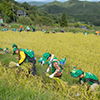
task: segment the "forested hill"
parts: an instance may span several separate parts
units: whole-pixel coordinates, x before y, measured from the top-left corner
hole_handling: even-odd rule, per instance
[[[85,6],[83,1],[74,0],[70,0],[66,2],[63,3],[55,1],[38,7],[39,6],[32,6],[25,2],[21,4],[17,2],[16,2],[13,0],[0,0],[0,18],[3,18],[4,20],[4,22],[9,23],[14,21],[14,18],[16,22],[19,22],[23,23],[23,25],[25,21],[24,20],[26,19],[23,19],[23,21],[24,22],[20,22],[22,21],[22,19],[20,20],[18,20],[22,17],[18,17],[17,15],[17,11],[19,10],[23,10],[22,11],[26,12],[26,18],[27,18],[31,21],[27,21],[30,23],[39,24],[41,21],[39,20],[42,20],[44,26],[44,23],[47,24],[53,25],[51,24],[55,23],[60,23],[60,19],[62,15],[63,12],[65,12],[67,16],[67,19],[69,23],[83,21],[87,23],[90,22],[95,25],[99,25],[100,27],[100,2],[85,2]],[[49,22],[45,22],[47,21],[49,20]],[[53,23],[50,24],[50,22],[51,22]],[[25,23],[27,24],[29,23]]]
[[[45,11],[51,14],[62,14],[60,13],[64,12],[66,13],[68,18],[73,18],[73,22],[75,20],[85,21],[89,21],[91,22],[99,20],[100,16],[100,2],[89,2],[85,1],[85,5],[83,1],[75,0],[70,0],[68,1],[63,3],[56,1],[46,4],[37,8],[40,10]]]
[[[97,14],[98,13],[99,15],[100,11],[100,3],[98,2],[99,3],[95,2],[85,2],[85,6],[83,1],[74,0],[70,0],[68,1],[63,3],[56,1],[46,4],[38,8],[41,10],[45,11],[49,13],[55,14],[56,12],[56,14],[59,13],[66,12],[68,14],[79,14],[86,13],[93,14],[91,13]]]
[[[31,1],[27,3],[30,4],[32,6],[36,5],[37,6],[41,6],[45,4],[47,4],[47,2],[39,2]]]
[[[57,24],[60,19],[60,17],[53,14],[49,14],[43,11],[39,11],[37,7],[38,6],[32,6],[30,5],[26,2],[22,3],[22,4],[17,2],[14,0],[0,0],[0,18],[4,18],[3,19],[5,23],[10,23],[14,21],[15,19],[15,23],[16,22],[29,25],[32,23],[33,25],[33,23],[35,24],[39,24],[39,23],[41,24],[40,20],[42,20],[43,23],[42,24],[44,23],[44,25],[52,25],[52,24],[57,22]],[[20,10],[23,14],[23,11],[26,12],[26,16],[25,17],[21,16],[21,17],[17,15],[17,11]],[[44,21],[49,21],[47,22]]]

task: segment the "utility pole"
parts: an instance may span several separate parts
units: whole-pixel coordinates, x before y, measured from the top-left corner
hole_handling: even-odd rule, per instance
[[[13,7],[13,3],[11,3],[12,7],[13,16],[14,22],[15,23],[14,11]]]
[[[84,6],[85,8],[85,1],[87,0],[84,0],[83,8]]]

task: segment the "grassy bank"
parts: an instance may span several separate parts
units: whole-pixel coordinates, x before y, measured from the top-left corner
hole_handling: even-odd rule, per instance
[[[54,30],[56,32],[60,32],[60,29],[62,29],[66,32],[74,32],[78,33],[79,32],[84,32],[82,33],[87,32],[89,34],[94,34],[96,30],[97,31],[100,31],[99,28],[100,27],[93,26],[95,27],[91,27],[91,29],[84,29],[77,27],[76,29],[75,26],[74,27],[72,23],[69,23],[69,27],[60,27],[60,25],[48,26],[41,25],[43,26],[35,25],[33,25],[37,31],[42,31],[43,28],[45,31],[49,31],[49,32]],[[4,29],[2,28],[7,28],[8,30],[12,30],[12,28],[16,28],[18,32],[20,29],[20,24],[18,23],[9,23],[11,24],[6,24],[4,27],[0,26],[0,30]],[[27,25],[23,25],[24,32],[25,30],[26,32],[26,29]],[[31,28],[30,24],[29,27]],[[83,26],[84,26],[84,25],[83,24]],[[32,29],[31,30],[32,32]]]

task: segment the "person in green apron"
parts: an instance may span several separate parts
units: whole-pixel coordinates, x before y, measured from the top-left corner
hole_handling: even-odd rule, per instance
[[[7,46],[4,50],[3,48],[3,52],[9,53],[8,47]]]
[[[17,31],[16,28],[13,28],[12,31],[15,32]]]
[[[31,30],[30,29],[28,25],[27,28],[26,26],[27,32]]]
[[[31,27],[33,32],[37,31],[36,30],[32,25]]]
[[[99,81],[97,77],[98,76],[96,76],[93,74],[89,72],[84,72],[81,70],[77,70],[74,76],[77,77],[81,78],[79,80],[80,84],[82,84],[88,82],[89,88],[90,89],[92,90],[90,91],[94,91],[98,86],[99,88]]]
[[[38,63],[42,66],[46,64],[48,64],[48,62],[44,61],[44,57],[41,57],[38,61]]]
[[[15,48],[13,50],[13,55],[16,54],[20,55],[19,56],[19,64],[18,62],[16,66],[20,67],[19,66],[21,65],[27,60],[33,64],[32,69],[31,67],[32,73],[35,77],[36,73],[36,69],[35,66],[36,62],[36,58],[34,57],[33,52],[32,54],[29,50],[20,48],[21,49]]]
[[[48,53],[44,53],[43,55],[44,59],[44,61],[48,60],[50,62],[49,66],[47,70],[47,74],[49,71],[51,67],[52,69],[52,74],[48,77],[50,78],[57,77],[61,77],[63,72],[63,69],[56,57],[52,54]]]

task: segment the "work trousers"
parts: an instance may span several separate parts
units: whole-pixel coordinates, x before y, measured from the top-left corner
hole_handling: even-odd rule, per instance
[[[29,58],[31,57],[27,56],[28,61],[32,63],[33,64],[31,70],[34,77],[36,74],[36,68],[35,67],[36,61],[35,57]]]

